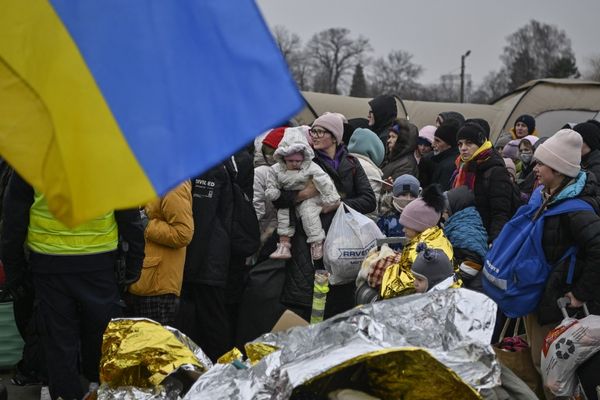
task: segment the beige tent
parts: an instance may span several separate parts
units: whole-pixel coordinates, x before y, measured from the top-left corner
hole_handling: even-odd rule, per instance
[[[458,111],[467,118],[483,118],[490,123],[493,141],[502,131],[510,129],[519,115],[527,113],[535,116],[538,131],[544,136],[548,136],[555,132],[568,122],[578,122],[593,118],[600,112],[600,82],[566,79],[544,79],[531,81],[515,90],[503,96],[491,105],[429,102],[402,100],[396,96],[399,117],[407,118],[419,127],[435,123],[436,116],[442,111]],[[297,123],[310,124],[319,115],[327,111],[343,113],[347,118],[366,118],[369,109],[368,98],[359,98],[310,92],[302,92],[308,106],[295,118]]]
[[[492,105],[470,104],[431,102],[403,100],[396,96],[398,116],[402,118],[407,118],[420,128],[426,125],[434,125],[438,114],[445,111],[458,111],[467,118],[481,118],[486,119],[495,131],[495,122],[502,109]],[[369,108],[368,102],[372,98],[360,98],[311,92],[302,92],[308,106],[296,117],[296,122],[300,124],[310,124],[319,115],[325,112],[338,112],[344,114],[348,119],[355,118],[366,118]]]
[[[514,121],[522,114],[530,114],[536,118],[536,128],[541,136],[550,136],[562,127],[565,123],[572,122],[576,123],[595,117],[600,109],[600,82],[571,79],[543,79],[528,82],[515,90],[506,94],[494,102],[494,106],[500,107],[503,111],[501,119],[503,129],[509,129],[514,125]]]

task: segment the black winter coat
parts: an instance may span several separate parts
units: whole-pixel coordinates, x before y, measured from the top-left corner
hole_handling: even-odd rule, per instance
[[[254,179],[254,174],[253,155],[245,148],[234,154],[235,167],[231,159],[226,164],[228,172],[231,177],[235,177],[235,182],[252,202],[254,191],[253,185]],[[243,293],[248,268],[245,263],[246,257],[231,253],[230,265],[226,288],[226,302],[231,303],[238,303]]]
[[[547,260],[552,266],[562,257],[568,248],[574,244],[578,246],[574,276],[572,285],[567,285],[567,276],[569,264],[568,260],[554,267],[547,281],[545,290],[537,311],[540,324],[556,323],[564,319],[555,301],[571,290],[577,299],[586,302],[591,313],[600,315],[600,268],[598,263],[600,259],[600,218],[597,214],[600,210],[600,206],[598,202],[598,189],[595,177],[588,175],[585,187],[578,197],[590,204],[596,211],[580,211],[549,217],[545,221],[542,245]]]
[[[399,134],[393,149],[386,157],[382,165],[381,169],[383,173],[383,178],[386,179],[390,177],[395,180],[399,176],[405,174],[409,174],[416,177],[418,173],[418,169],[416,160],[414,156],[414,152],[417,146],[417,142],[418,132],[415,126],[411,124],[412,129],[408,132],[403,132]]]
[[[183,280],[184,284],[189,283],[199,283],[217,287],[225,287],[229,273],[231,248],[230,239],[233,209],[233,201],[231,181],[226,165],[222,164],[201,175],[192,180],[192,193],[193,199],[192,206],[194,222],[194,235],[187,249]]]
[[[385,95],[381,95],[369,101],[375,120],[375,125],[368,128],[378,135],[382,141],[384,145],[386,145],[389,129],[394,123],[397,116],[397,109],[396,102],[393,96]]]
[[[591,152],[582,157],[581,166],[582,164],[583,169],[594,174],[597,181],[600,180],[600,150],[592,150]]]
[[[313,159],[332,179],[341,198],[344,203],[362,214],[370,213],[376,209],[376,202],[375,197],[366,175],[358,160],[344,151],[339,167],[335,170],[318,156]],[[311,307],[314,281],[314,269],[311,258],[309,246],[306,242],[306,236],[301,226],[299,218],[296,222],[296,232],[292,240],[292,258],[286,267],[286,279],[281,299],[283,304],[302,307]],[[335,211],[321,215],[322,228],[327,232],[334,217]]]
[[[420,183],[422,188],[429,186],[432,182],[432,176],[434,169],[435,165],[432,160],[433,152],[430,152],[424,155],[423,155],[417,167],[418,171],[418,175],[417,177]]]
[[[476,168],[476,173],[475,184],[473,190],[475,197],[475,206],[481,217],[484,226],[488,234],[488,241],[491,242],[497,237],[503,227],[512,217],[514,210],[513,186],[509,173],[501,156],[494,149],[489,159],[479,164],[474,162],[469,164],[470,168]]]
[[[235,154],[234,157],[237,168],[237,174],[230,160],[226,164],[228,171],[233,178],[234,176],[236,182],[251,201],[253,199],[254,191],[253,187],[254,177],[254,168],[253,155],[245,148]]]
[[[431,175],[431,184],[436,183],[441,185],[443,191],[448,191],[451,187],[451,179],[453,174],[456,169],[455,161],[459,154],[458,149],[453,147],[431,157],[431,161],[433,165],[433,169]]]
[[[535,163],[532,161],[530,165],[529,165],[524,169],[521,172],[518,179],[518,185],[520,192],[525,194],[529,198],[534,190],[534,186],[536,181],[536,176],[533,170]]]

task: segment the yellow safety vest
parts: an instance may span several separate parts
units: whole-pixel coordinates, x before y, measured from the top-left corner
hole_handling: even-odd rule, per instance
[[[118,243],[118,229],[114,215],[112,211],[100,217],[80,225],[72,229],[65,226],[54,217],[50,211],[44,196],[36,191],[33,204],[30,210],[30,218],[27,239],[27,244],[30,249],[40,254],[65,255],[78,255],[102,253],[116,250]]]

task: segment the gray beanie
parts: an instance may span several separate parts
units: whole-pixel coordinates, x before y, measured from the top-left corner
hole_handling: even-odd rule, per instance
[[[568,177],[575,177],[580,173],[581,153],[581,149],[583,142],[581,135],[575,131],[570,129],[561,129],[537,148],[534,154],[534,159],[539,161],[556,171]]]
[[[418,179],[412,175],[408,174],[404,174],[396,178],[393,183],[393,191],[392,189],[393,196],[397,197],[403,194],[410,194],[415,198],[419,196],[420,190],[420,183]]]
[[[418,255],[412,265],[411,270],[414,275],[428,280],[428,290],[429,290],[442,281],[453,275],[454,272],[452,264],[446,254],[440,249],[432,248],[428,248],[424,242],[420,242],[417,246]]]

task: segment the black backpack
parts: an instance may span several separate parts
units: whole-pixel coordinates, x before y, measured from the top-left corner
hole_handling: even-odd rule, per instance
[[[233,203],[233,209],[231,235],[231,252],[236,255],[244,257],[248,257],[257,252],[260,246],[260,230],[258,221],[252,201],[241,188],[237,182],[238,169],[233,155],[229,163],[233,172],[229,175],[231,176]]]

